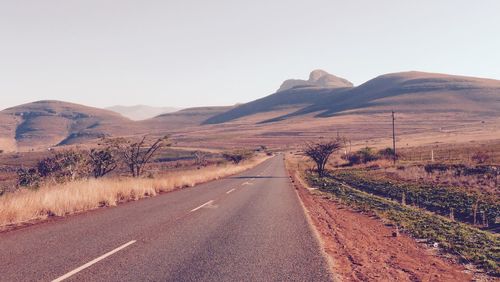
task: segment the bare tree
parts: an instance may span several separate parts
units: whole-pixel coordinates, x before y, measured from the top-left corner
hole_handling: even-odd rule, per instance
[[[120,155],[123,161],[127,166],[129,170],[133,177],[140,177],[142,173],[145,166],[147,165],[158,150],[165,146],[169,146],[168,137],[166,136],[159,138],[154,141],[149,141],[148,136],[144,136],[137,142],[133,142],[133,141],[122,138],[115,139],[111,141],[112,146],[115,148]]]
[[[196,165],[201,166],[206,166],[207,164],[207,154],[201,151],[195,151],[194,154],[195,161]]]
[[[337,139],[338,140],[324,141],[317,142],[311,143],[307,143],[303,150],[303,154],[305,155],[315,162],[318,175],[321,177],[324,176],[326,164],[327,164],[328,160],[332,154],[341,148],[341,140]]]

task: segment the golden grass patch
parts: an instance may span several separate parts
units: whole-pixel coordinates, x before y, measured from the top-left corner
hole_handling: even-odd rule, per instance
[[[0,197],[0,229],[34,220],[46,219],[50,216],[63,216],[94,209],[104,206],[114,206],[121,202],[130,201],[152,196],[184,187],[188,187],[242,172],[255,166],[267,159],[267,157],[261,157],[236,165],[230,164],[173,172],[155,179],[143,178],[113,178],[91,179],[56,185],[44,186],[37,190],[22,190]]]

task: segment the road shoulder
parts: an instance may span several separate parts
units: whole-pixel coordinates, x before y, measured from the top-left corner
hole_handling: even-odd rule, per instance
[[[472,281],[472,274],[466,273],[464,267],[437,255],[436,251],[419,244],[411,238],[403,234],[397,237],[392,237],[393,228],[386,225],[373,215],[360,213],[333,201],[325,194],[316,190],[311,190],[298,178],[295,170],[289,168],[288,171],[291,176],[300,198],[308,213],[314,227],[320,235],[322,242],[322,246],[330,258],[335,276],[342,281]]]

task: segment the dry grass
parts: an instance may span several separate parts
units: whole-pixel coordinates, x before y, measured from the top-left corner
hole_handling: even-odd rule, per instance
[[[237,165],[230,164],[219,166],[213,166],[197,169],[173,172],[158,179],[147,179],[113,178],[81,181],[58,185],[45,186],[37,190],[23,190],[0,197],[0,230],[23,223],[35,220],[42,220],[52,216],[62,216],[90,210],[105,206],[114,206],[121,202],[136,200],[157,195],[162,192],[168,192],[179,188],[192,186],[238,173],[251,168],[264,161],[268,157],[260,157]]]

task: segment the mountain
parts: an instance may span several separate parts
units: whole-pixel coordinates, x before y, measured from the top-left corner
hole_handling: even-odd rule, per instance
[[[393,110],[401,112],[429,113],[461,112],[470,114],[491,115],[500,115],[500,81],[496,80],[412,71],[382,75],[356,87],[336,88],[312,86],[302,86],[280,91],[265,97],[239,106],[227,112],[215,116],[205,121],[205,124],[214,124],[227,122],[244,117],[279,110],[288,109],[288,113],[264,120],[260,122],[272,122],[286,119],[290,117],[314,113],[319,117],[331,116],[353,111],[366,113],[387,112]],[[316,78],[312,72],[311,77]]]
[[[83,143],[89,140],[107,136],[112,136],[132,134],[140,131],[134,122],[127,119],[116,113],[106,110],[58,101],[39,101],[18,106],[0,111],[0,146],[4,146],[8,150],[13,150],[17,149],[22,150],[40,148],[66,144]]]
[[[180,110],[180,108],[170,107],[155,107],[143,105],[129,106],[123,106],[118,105],[106,108],[106,109],[120,114],[123,116],[136,121],[144,120],[155,117],[162,114],[174,112]]]
[[[163,114],[148,120],[145,120],[141,122],[143,126],[157,130],[175,130],[182,129],[190,127],[202,125],[203,122],[212,117],[217,115],[222,114],[234,108],[234,106],[220,106],[216,107],[197,107],[184,109],[176,112]]]
[[[347,80],[328,73],[323,70],[315,70],[311,72],[308,80],[293,79],[285,80],[277,91],[278,92],[288,90],[295,87],[312,86],[322,87],[329,88],[346,88],[353,87],[353,84]]]
[[[41,149],[57,145],[82,144],[103,136],[128,136],[140,134],[169,134],[175,143],[181,146],[208,146],[222,148],[261,145],[280,147],[302,144],[308,140],[324,137],[335,137],[339,132],[353,141],[384,140],[391,136],[390,113],[393,109],[397,114],[397,129],[406,144],[421,142],[428,144],[444,140],[482,140],[500,138],[500,80],[411,71],[381,75],[355,88],[341,83],[336,86],[300,85],[278,92],[248,103],[225,107],[204,107],[190,108],[140,121],[132,121],[115,112],[57,101],[42,101],[18,106],[0,111],[0,151]],[[310,74],[310,81],[320,81],[324,75],[319,70]]]
[[[276,93],[270,95],[260,99],[244,104],[242,104],[228,111],[214,116],[204,121],[203,124],[214,124],[223,123],[256,113],[276,111],[282,109],[300,109],[307,106],[313,105],[322,100],[330,96],[334,93],[340,93],[348,90],[352,88],[353,84],[346,80],[330,74],[322,70],[315,70],[310,73],[309,80],[288,80],[284,81]]]

